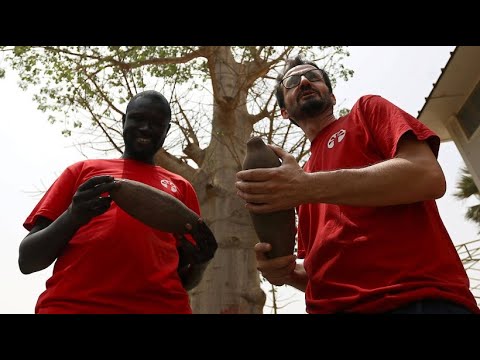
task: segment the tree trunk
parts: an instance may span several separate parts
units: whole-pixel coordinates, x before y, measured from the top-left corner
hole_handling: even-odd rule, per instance
[[[208,175],[209,184],[193,184],[197,186],[207,186],[206,190],[198,189],[203,216],[215,235],[219,246],[215,256],[208,267],[200,285],[191,291],[192,306],[194,313],[223,314],[257,314],[263,312],[266,296],[260,286],[260,281],[255,262],[253,247],[257,240],[248,211],[244,208],[244,203],[237,197],[235,188],[236,174],[240,170],[246,151],[246,143],[252,131],[252,125],[249,121],[246,105],[246,91],[239,90],[238,75],[243,69],[233,61],[229,48],[219,47],[219,50],[210,65],[215,99],[212,123],[212,138],[201,169]]]

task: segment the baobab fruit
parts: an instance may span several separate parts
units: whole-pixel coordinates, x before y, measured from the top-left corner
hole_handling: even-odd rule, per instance
[[[159,189],[137,181],[126,179],[115,179],[119,184],[110,191],[110,196],[120,208],[133,217],[145,224],[153,228],[166,232],[178,234],[184,234],[188,230],[186,225],[190,224],[193,231],[197,225],[199,215],[190,209],[183,203],[173,196]]]
[[[260,242],[271,243],[272,249],[266,255],[270,258],[274,258],[293,254],[294,250],[296,233],[295,214],[295,208],[269,213],[257,214],[250,211],[250,214],[254,228]],[[252,137],[247,143],[247,151],[242,166],[243,170],[258,168],[266,168],[279,167],[281,163],[278,157],[271,148],[266,145],[260,137]]]

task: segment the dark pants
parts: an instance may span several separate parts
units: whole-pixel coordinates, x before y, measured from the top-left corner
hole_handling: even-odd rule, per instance
[[[463,306],[446,300],[432,299],[426,299],[411,303],[391,311],[387,312],[387,314],[472,314],[472,312]]]

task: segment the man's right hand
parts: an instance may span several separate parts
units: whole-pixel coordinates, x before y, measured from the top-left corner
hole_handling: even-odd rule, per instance
[[[116,186],[113,176],[105,175],[100,176],[94,176],[79,186],[73,198],[68,210],[76,223],[83,225],[89,222],[94,217],[102,214],[109,209],[112,200],[109,195],[105,196],[101,195],[107,193]]]

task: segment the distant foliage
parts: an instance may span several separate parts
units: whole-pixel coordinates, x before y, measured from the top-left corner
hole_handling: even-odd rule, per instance
[[[468,207],[465,214],[465,218],[470,221],[476,222],[479,226],[479,233],[480,235],[480,195],[479,190],[474,181],[472,176],[466,167],[461,168],[461,177],[456,187],[457,190],[454,194],[455,197],[460,200],[464,200],[468,199],[473,196],[479,203],[475,205]]]

